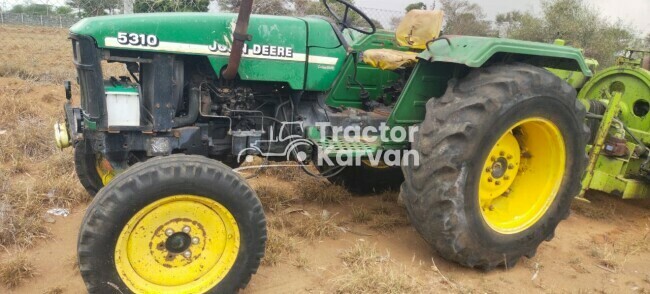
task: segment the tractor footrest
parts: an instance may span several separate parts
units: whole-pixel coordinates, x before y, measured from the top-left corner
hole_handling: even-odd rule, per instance
[[[358,157],[356,156],[366,157],[377,152],[380,146],[378,142],[371,143],[365,142],[352,142],[341,140],[325,139],[327,140],[315,141],[319,148],[319,152],[323,152],[329,157],[334,157],[338,156],[345,157]]]

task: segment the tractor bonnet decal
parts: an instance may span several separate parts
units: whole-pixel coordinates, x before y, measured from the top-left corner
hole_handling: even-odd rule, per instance
[[[268,45],[253,44],[250,48],[248,44],[244,44],[243,51],[245,55],[256,55],[276,57],[281,57],[292,58],[294,53],[294,49],[292,47],[288,47]],[[219,44],[215,40],[213,44],[207,48],[213,52],[231,53],[231,48],[229,45]]]
[[[221,44],[216,41],[209,45],[203,44],[195,44],[160,41],[150,35],[144,35],[144,42],[125,42],[115,37],[105,37],[105,43],[106,47],[117,48],[135,48],[150,51],[155,51],[196,54],[205,55],[230,56],[230,46]],[[271,45],[254,44],[244,46],[244,58],[250,58],[298,62],[307,62],[311,64],[316,64],[330,66],[332,70],[338,62],[338,58],[334,57],[309,55],[302,53],[296,53],[292,47],[288,47]],[[147,38],[149,38],[152,42],[147,42]],[[330,69],[330,67],[322,68],[323,69]]]

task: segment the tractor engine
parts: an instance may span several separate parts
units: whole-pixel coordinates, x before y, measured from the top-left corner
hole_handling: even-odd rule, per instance
[[[150,157],[182,153],[209,156],[227,162],[237,161],[243,155],[283,149],[287,143],[260,143],[273,141],[279,134],[282,122],[299,122],[296,107],[303,93],[292,91],[286,84],[260,81],[244,82],[237,79],[229,81],[218,78],[206,57],[107,49],[97,50],[92,39],[82,36],[72,35],[75,60],[81,94],[81,108],[72,107],[68,102],[65,107],[69,124],[76,127],[70,129],[69,139],[60,141],[61,146],[84,140],[93,151],[102,154],[114,168],[126,168],[135,161],[142,161]],[[123,64],[126,70],[124,75],[110,76],[104,74],[108,67],[114,68],[113,63]],[[302,128],[287,128],[283,132],[295,135],[302,135]]]

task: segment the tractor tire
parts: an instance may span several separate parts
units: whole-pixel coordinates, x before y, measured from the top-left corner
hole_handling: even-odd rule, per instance
[[[443,97],[430,99],[426,105],[426,115],[413,144],[413,149],[419,151],[420,161],[418,167],[412,162],[403,168],[405,179],[401,193],[411,221],[422,236],[442,257],[469,267],[489,270],[498,266],[513,267],[522,256],[533,257],[542,241],[550,241],[559,222],[569,216],[571,202],[581,189],[581,181],[587,162],[585,147],[590,132],[584,124],[586,111],[583,105],[577,101],[575,89],[546,70],[525,64],[497,64],[474,70],[461,80],[451,80]]]
[[[374,167],[363,164],[360,166],[346,167],[342,172],[334,176],[327,179],[334,184],[340,185],[353,194],[361,196],[365,195],[381,193],[387,191],[398,191],[404,180],[401,168],[397,167]]]
[[[88,147],[85,141],[80,141],[75,146],[74,153],[75,170],[79,180],[82,185],[91,197],[96,195],[99,190],[104,187],[102,180],[97,170],[97,159],[95,154]]]
[[[251,277],[257,270],[264,254],[266,239],[266,221],[262,206],[255,192],[244,179],[220,162],[200,156],[173,155],[166,157],[160,157],[136,164],[117,176],[97,194],[87,211],[83,220],[78,241],[78,256],[81,275],[90,293],[234,293],[247,285]]]

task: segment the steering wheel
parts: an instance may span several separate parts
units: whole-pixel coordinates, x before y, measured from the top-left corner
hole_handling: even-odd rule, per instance
[[[341,18],[338,13],[336,13],[328,3],[331,0],[322,0],[323,4],[327,10],[342,28],[342,29],[349,28],[364,34],[370,35],[376,33],[376,26],[370,18],[362,11],[357,7],[350,3],[344,0],[332,0],[345,6],[344,14]],[[370,31],[352,24],[350,17],[350,10],[353,12],[358,14],[370,27]]]

